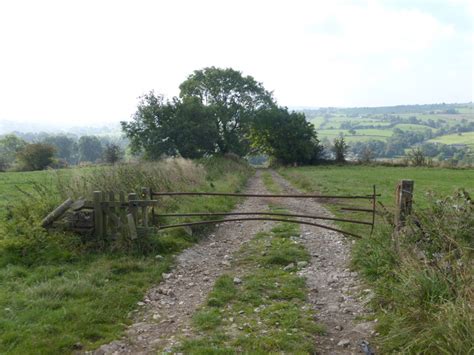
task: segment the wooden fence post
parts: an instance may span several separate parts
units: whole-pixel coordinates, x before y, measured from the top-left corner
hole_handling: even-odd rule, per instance
[[[136,239],[137,237],[137,232],[136,227],[138,220],[137,212],[137,208],[134,202],[135,201],[137,200],[137,194],[135,193],[129,193],[128,195],[129,209],[129,214],[127,214],[127,220],[131,239]]]
[[[94,191],[93,194],[94,217],[94,227],[95,235],[100,238],[104,238],[103,223],[103,216],[101,203],[102,201],[102,192],[100,191]]]
[[[111,231],[111,232],[112,239],[115,239],[117,235],[118,225],[117,221],[114,220],[114,218],[109,218],[109,227]],[[109,191],[108,194],[108,200],[113,203],[112,204],[112,208],[109,204],[108,211],[114,213],[112,214],[118,215],[116,207],[114,206],[115,200],[115,195],[113,191]]]
[[[144,227],[148,227],[148,220],[147,207],[145,204],[142,208],[142,212],[143,224]],[[143,200],[147,200],[148,199],[149,191],[150,190],[145,187],[142,187],[141,193],[141,197]]]
[[[137,194],[135,193],[129,193],[128,196],[129,206],[129,210],[133,217],[135,224],[137,224],[138,220],[137,212],[137,208],[134,202],[135,201],[137,200]]]
[[[396,200],[395,221],[394,219],[395,228],[398,230],[403,227],[407,216],[411,214],[413,198],[414,182],[413,180],[402,180],[397,184],[396,193]]]

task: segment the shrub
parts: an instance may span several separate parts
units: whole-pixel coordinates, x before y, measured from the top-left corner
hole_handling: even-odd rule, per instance
[[[18,152],[17,156],[20,166],[22,170],[42,170],[49,166],[49,165],[53,163],[53,159],[55,152],[55,148],[49,144],[38,143],[34,144],[30,144],[26,145],[23,149]]]
[[[345,162],[345,155],[346,155],[349,148],[343,136],[334,139],[333,145],[332,149],[335,155],[335,158],[336,162]]]
[[[120,147],[116,144],[110,143],[112,144],[107,144],[104,150],[103,157],[103,158],[105,162],[110,164],[114,164],[118,162],[122,159],[123,153]]]

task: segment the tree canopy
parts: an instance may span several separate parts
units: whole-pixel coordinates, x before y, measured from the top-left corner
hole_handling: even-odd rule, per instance
[[[269,108],[275,105],[272,94],[265,89],[262,84],[258,82],[251,76],[243,76],[241,72],[230,68],[224,69],[213,67],[210,67],[194,71],[180,86],[180,98],[196,97],[207,109],[209,118],[216,128],[218,133],[216,143],[218,152],[225,153],[231,152],[243,156],[249,151],[249,143],[246,136],[257,112],[264,108]]]
[[[311,123],[307,122],[304,113],[288,112],[288,108],[280,108],[275,107],[260,111],[252,125],[250,136],[252,142],[252,146],[260,151],[273,157],[281,163],[286,164],[298,163],[299,164],[306,164],[315,162],[318,158],[321,150],[314,127]]]
[[[103,148],[102,144],[99,139],[95,136],[82,136],[79,140],[78,145],[79,155],[80,161],[84,161],[95,162],[102,157]]]
[[[187,158],[197,158],[213,154],[234,153],[240,156],[245,156],[253,149],[271,155],[284,164],[297,163],[310,163],[316,160],[321,150],[313,125],[307,122],[303,113],[288,112],[287,108],[279,108],[269,92],[251,76],[243,76],[241,72],[229,68],[225,69],[210,67],[194,71],[180,86],[180,96],[168,101],[152,91],[141,97],[136,111],[130,122],[122,122],[122,129],[130,140],[132,153],[144,152],[145,158],[156,159],[163,155],[180,155]]]

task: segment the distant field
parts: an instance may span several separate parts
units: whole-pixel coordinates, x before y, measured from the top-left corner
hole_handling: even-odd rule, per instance
[[[319,140],[320,139],[324,139],[325,137],[332,141],[333,139],[337,137],[341,134],[343,134],[347,141],[351,142],[356,141],[381,140],[385,140],[392,135],[392,130],[376,129],[363,129],[357,130],[355,135],[349,133],[349,130],[339,130],[317,130]]]
[[[310,111],[307,115],[308,120],[314,125],[318,133],[318,137],[321,139],[327,138],[331,141],[340,135],[343,134],[348,142],[376,140],[384,141],[393,134],[394,129],[396,128],[406,131],[416,131],[421,132],[430,130],[435,134],[439,127],[448,128],[474,121],[474,113],[472,109],[464,106],[459,106],[455,109],[460,113],[454,114],[450,114],[439,112],[409,112],[399,113],[393,112],[388,115],[375,113],[377,110],[370,110],[365,114],[349,114],[351,109],[333,109],[331,114],[327,115],[318,114],[312,115]],[[472,146],[474,141],[474,137],[469,133],[462,137],[455,134],[434,139],[430,141],[448,144],[466,144]],[[399,123],[394,126],[390,122],[389,117],[398,117],[406,121],[415,118],[420,122],[419,124],[407,123]],[[349,123],[357,133],[355,134],[350,134],[348,128]],[[430,127],[427,123],[433,126],[433,121],[437,124],[437,128]],[[375,127],[370,129],[363,128],[369,126]]]
[[[434,129],[430,127],[425,125],[413,124],[398,124],[393,128],[398,128],[402,130],[419,131],[432,130]]]
[[[441,136],[433,139],[429,140],[429,142],[434,142],[446,144],[450,145],[455,144],[463,144],[474,148],[474,132],[465,132],[461,134],[453,134]]]

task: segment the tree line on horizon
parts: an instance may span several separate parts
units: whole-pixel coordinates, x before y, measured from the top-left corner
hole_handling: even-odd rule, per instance
[[[7,134],[0,137],[0,171],[13,170],[25,171],[32,170],[41,170],[47,167],[59,168],[71,165],[96,163],[100,162],[109,163],[115,163],[123,158],[126,141],[121,140],[109,139],[105,137],[86,135],[80,137],[64,134],[49,134],[45,133],[35,134],[25,134],[17,133],[15,134]]]

